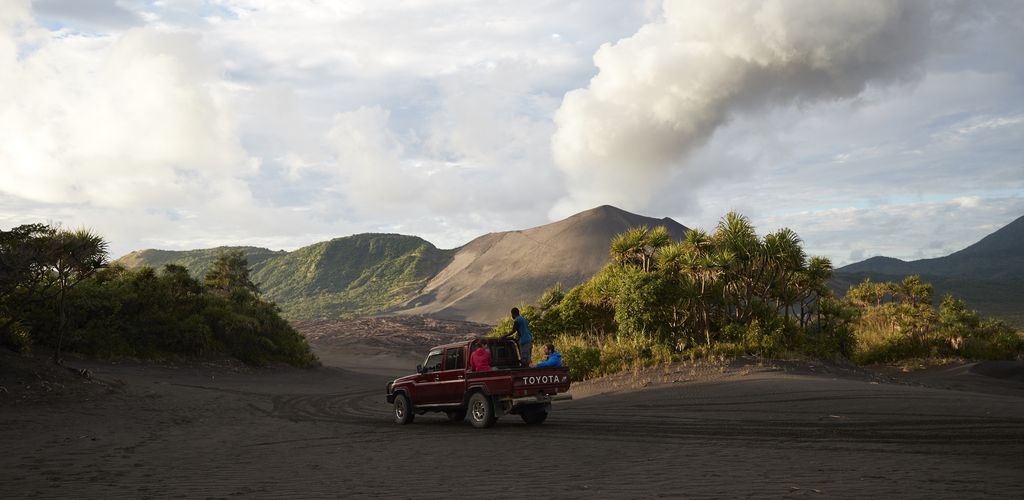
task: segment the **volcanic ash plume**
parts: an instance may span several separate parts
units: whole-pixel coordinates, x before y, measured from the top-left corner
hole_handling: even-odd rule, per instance
[[[685,158],[733,115],[776,105],[847,98],[858,95],[869,85],[915,80],[928,53],[932,35],[940,18],[938,4],[916,1],[860,0],[850,2],[807,0],[701,2],[665,0],[662,17],[643,27],[630,38],[602,46],[593,58],[600,71],[586,88],[568,92],[555,116],[557,130],[552,139],[553,157],[569,181],[569,198],[562,201],[563,209],[609,202],[630,206],[645,202],[651,190],[674,166],[683,165]]]

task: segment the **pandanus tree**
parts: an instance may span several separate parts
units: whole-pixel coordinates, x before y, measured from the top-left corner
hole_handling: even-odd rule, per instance
[[[722,296],[726,312],[737,321],[746,323],[753,311],[752,303],[756,285],[756,271],[759,257],[762,251],[762,245],[754,230],[753,226],[747,218],[735,212],[729,212],[719,222],[711,239],[719,255],[719,259],[723,267],[723,279]]]
[[[900,328],[912,338],[923,344],[928,337],[934,317],[934,311],[932,307],[933,288],[930,283],[923,282],[918,275],[907,276],[901,283],[894,287],[894,296],[899,303],[898,307]]]
[[[812,316],[816,314],[819,325],[821,320],[821,302],[823,298],[831,297],[832,293],[828,285],[833,273],[833,267],[831,262],[828,258],[816,256],[811,258],[803,271],[798,274],[797,285],[797,301],[800,309],[799,316],[801,327],[806,327]]]
[[[657,254],[660,249],[672,243],[671,235],[665,227],[659,226],[652,230],[644,226],[630,229],[618,235],[613,239],[610,249],[612,260],[621,266],[631,265],[646,272],[651,271]]]
[[[699,285],[698,292],[700,299],[698,306],[701,319],[701,325],[707,344],[711,345],[713,326],[722,322],[729,314],[727,303],[719,299],[725,296],[725,291],[728,287],[726,271],[733,262],[733,255],[728,252],[716,252],[712,253],[696,254],[692,269]]]
[[[53,357],[54,363],[61,364],[61,350],[66,327],[67,305],[67,292],[106,264],[108,244],[101,236],[85,229],[71,231],[62,230],[55,233],[50,240],[50,253],[51,259],[49,265],[53,280],[55,280],[57,296],[58,322],[57,342]]]
[[[806,270],[805,263],[806,257],[802,249],[800,238],[791,229],[785,228],[766,235],[760,248],[760,267],[757,278],[761,285],[759,290],[761,296],[764,300],[773,302],[777,312],[784,313],[788,316],[790,306],[797,301],[799,292],[797,283],[802,279],[797,275]]]
[[[711,345],[711,332],[715,310],[721,307],[721,279],[730,259],[726,253],[716,251],[709,235],[700,229],[693,229],[687,233],[686,238],[683,242],[665,247],[660,256],[661,266],[666,272],[677,275],[683,285],[692,288],[692,300],[690,306],[692,322],[702,334],[707,345]]]

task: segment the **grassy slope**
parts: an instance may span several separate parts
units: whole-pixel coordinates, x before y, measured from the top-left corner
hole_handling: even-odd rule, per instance
[[[288,319],[316,319],[361,316],[385,311],[409,299],[423,287],[426,282],[450,262],[454,250],[440,250],[421,238],[394,234],[361,234],[311,245],[270,260],[254,272],[253,279],[265,292],[265,297],[279,303]]]
[[[257,270],[266,260],[284,255],[288,252],[280,251],[273,251],[265,248],[251,247],[225,246],[208,249],[204,249],[181,251],[160,250],[152,249],[134,251],[117,259],[114,263],[119,263],[128,268],[135,268],[143,266],[149,266],[159,270],[167,264],[177,264],[186,267],[192,276],[202,279],[209,267],[219,254],[226,251],[241,250],[247,255],[250,267]]]
[[[318,243],[290,252],[274,252],[266,249],[249,247],[223,247],[212,249],[184,251],[145,250],[131,253],[117,260],[127,267],[151,266],[158,269],[169,263],[184,265],[195,276],[202,277],[218,253],[225,250],[241,249],[248,255],[254,281],[267,299],[277,302],[287,319],[326,319],[367,315],[383,312],[409,299],[422,289],[426,282],[450,262],[455,250],[440,250],[421,238],[394,234],[361,234]]]

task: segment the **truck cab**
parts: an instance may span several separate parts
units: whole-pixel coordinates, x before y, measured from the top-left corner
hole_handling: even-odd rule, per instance
[[[415,415],[430,412],[444,412],[452,421],[462,421],[468,416],[474,427],[491,427],[501,415],[518,414],[528,424],[535,425],[545,422],[553,401],[571,399],[567,392],[570,385],[568,367],[534,368],[522,366],[518,346],[514,340],[498,338],[487,338],[458,342],[435,347],[429,350],[422,365],[417,366],[416,373],[399,378],[387,384],[387,401],[394,405],[394,417],[397,424],[412,424]],[[481,345],[490,352],[491,358],[491,369],[487,371],[472,371],[468,366],[472,350]]]

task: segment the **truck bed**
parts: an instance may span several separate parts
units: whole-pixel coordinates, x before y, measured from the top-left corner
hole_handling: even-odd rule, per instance
[[[481,372],[466,372],[466,378],[467,390],[483,385],[489,394],[516,397],[539,394],[552,395],[568,391],[570,385],[568,367],[546,367],[544,368],[521,368],[497,369]]]

